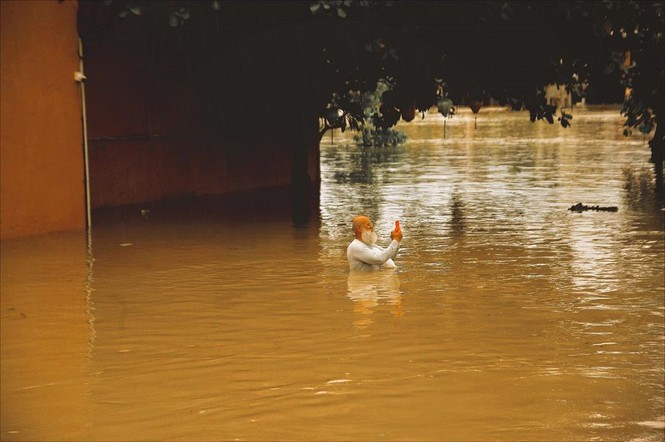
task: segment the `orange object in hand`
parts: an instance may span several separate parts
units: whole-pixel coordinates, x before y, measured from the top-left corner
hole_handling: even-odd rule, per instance
[[[396,220],[395,223],[395,231],[399,232],[400,231],[401,231],[399,220]]]

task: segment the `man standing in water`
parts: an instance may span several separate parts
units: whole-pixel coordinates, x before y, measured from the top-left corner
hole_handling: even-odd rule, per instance
[[[353,219],[353,229],[355,238],[347,248],[347,256],[351,270],[361,270],[365,271],[378,270],[386,268],[397,268],[392,259],[395,257],[399,249],[399,244],[403,236],[398,224],[392,232],[390,236],[392,240],[389,246],[385,249],[376,245],[378,238],[374,230],[373,224],[369,218],[365,216],[358,216]]]

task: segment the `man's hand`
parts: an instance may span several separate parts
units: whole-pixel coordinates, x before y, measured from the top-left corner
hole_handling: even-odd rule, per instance
[[[396,229],[392,231],[390,235],[391,239],[401,242],[403,235],[401,229],[399,230]]]

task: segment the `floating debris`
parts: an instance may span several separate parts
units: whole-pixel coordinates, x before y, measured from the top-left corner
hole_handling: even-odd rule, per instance
[[[591,206],[583,205],[582,203],[578,203],[578,204],[571,206],[568,210],[576,212],[590,211],[596,211],[617,212],[619,207],[613,206]]]

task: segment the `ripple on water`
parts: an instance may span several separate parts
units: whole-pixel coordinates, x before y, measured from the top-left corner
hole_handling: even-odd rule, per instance
[[[628,139],[624,144],[617,112],[575,110],[575,126],[570,129],[530,123],[523,114],[482,111],[475,130],[473,115],[465,112],[448,121],[444,139],[440,120],[428,118],[404,129],[409,132],[409,144],[393,149],[359,152],[343,133],[322,145],[320,219],[305,228],[294,228],[290,220],[253,208],[242,221],[220,201],[205,199],[214,216],[193,207],[170,203],[151,211],[151,219],[120,218],[99,224],[93,236],[93,260],[86,265],[85,246],[64,235],[2,244],[3,405],[10,403],[26,424],[7,427],[3,406],[3,428],[36,441],[57,433],[56,422],[83,429],[71,439],[122,439],[377,440],[493,439],[498,440],[660,440],[663,428],[664,323],[664,212],[647,198],[636,174],[623,174],[626,165],[636,170],[648,163],[649,152]],[[350,278],[345,257],[353,214],[371,215],[384,244],[397,218],[405,232],[395,271]],[[571,213],[567,208],[577,203],[619,206],[615,213]],[[69,421],[62,409],[82,411],[83,423]],[[267,202],[252,196],[257,206],[273,207],[277,200],[272,192]]]

